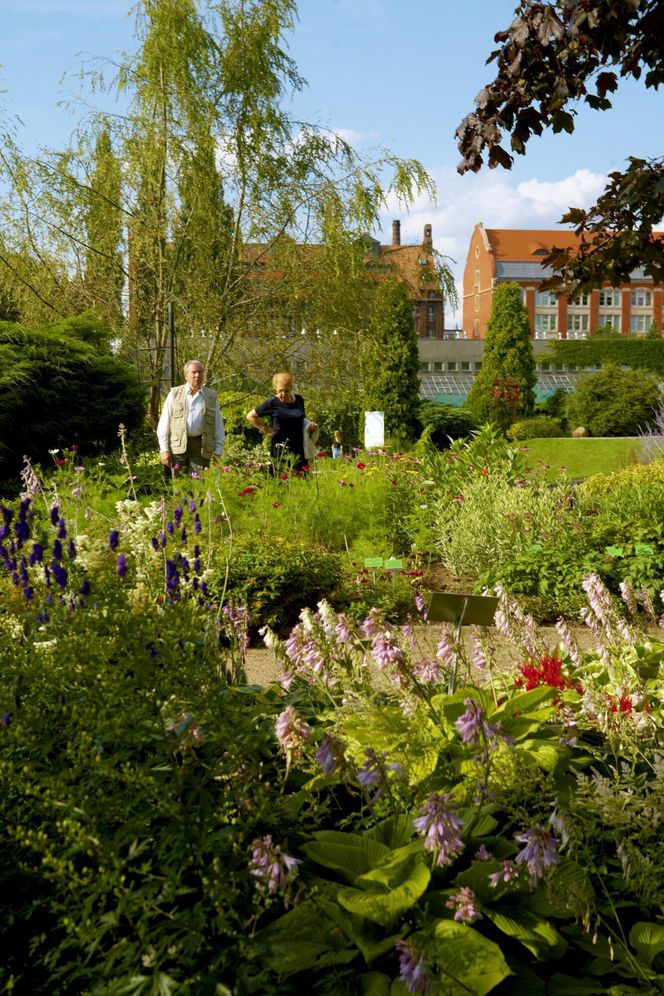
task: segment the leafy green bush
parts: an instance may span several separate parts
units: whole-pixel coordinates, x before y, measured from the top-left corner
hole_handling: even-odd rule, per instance
[[[565,434],[559,419],[543,415],[536,415],[531,418],[518,421],[513,424],[507,431],[508,438],[515,441],[533,438],[543,438],[563,436]]]
[[[0,479],[17,474],[24,455],[39,462],[47,461],[49,449],[68,447],[74,444],[84,453],[112,450],[117,444],[118,425],[122,422],[129,430],[141,424],[144,413],[144,395],[135,370],[112,355],[103,341],[103,330],[96,319],[80,316],[76,319],[64,320],[41,329],[29,329],[9,323],[0,323]]]
[[[469,410],[448,404],[429,401],[421,401],[419,409],[419,419],[425,429],[429,429],[429,437],[439,449],[446,449],[452,440],[469,436],[477,427],[477,421],[475,417]]]
[[[253,631],[263,626],[268,625],[281,631],[295,624],[303,607],[315,607],[320,598],[331,597],[342,581],[342,568],[339,556],[294,540],[276,536],[267,543],[264,537],[248,536],[229,548],[228,561],[222,560],[224,553],[223,544],[218,550],[209,585],[212,595],[224,601],[230,600],[236,605],[246,606]]]
[[[570,424],[586,427],[593,436],[633,436],[653,424],[660,397],[657,375],[646,371],[624,370],[613,364],[607,364],[600,371],[580,377],[574,393],[567,398],[565,405],[566,416]]]

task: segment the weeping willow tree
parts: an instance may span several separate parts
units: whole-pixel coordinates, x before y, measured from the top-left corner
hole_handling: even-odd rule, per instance
[[[149,413],[156,415],[170,354],[166,307],[173,302],[178,318],[178,362],[192,354],[201,357],[219,387],[246,381],[258,384],[276,364],[301,363],[320,381],[333,369],[341,378],[357,378],[356,348],[364,329],[369,288],[363,257],[362,233],[374,230],[388,195],[405,208],[418,194],[434,195],[432,182],[417,161],[398,159],[381,150],[372,160],[362,160],[346,142],[320,128],[298,124],[284,109],[289,97],[305,84],[284,48],[296,17],[295,0],[140,0],[136,5],[136,49],[123,57],[113,82],[98,73],[87,78],[94,88],[112,88],[118,99],[118,114],[96,114],[82,121],[70,149],[28,160],[13,150],[5,174],[12,187],[10,249],[23,268],[22,299],[37,291],[41,319],[77,312],[92,305],[108,320],[122,355],[135,359],[149,388]],[[124,310],[117,308],[119,286],[126,292]]]

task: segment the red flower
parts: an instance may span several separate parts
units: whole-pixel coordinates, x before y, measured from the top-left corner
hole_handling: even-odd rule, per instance
[[[281,503],[277,501],[275,501],[272,506],[273,508],[277,508],[281,507]]]
[[[78,447],[78,445],[74,443],[71,443],[69,449],[72,451],[77,451]]]
[[[66,464],[66,460],[64,459],[58,459],[54,462],[59,466],[65,466]]]
[[[537,663],[533,662],[526,663],[520,666],[520,670],[522,677],[515,682],[517,687],[522,687],[524,678],[526,690],[530,690],[544,685],[561,689],[573,687],[571,680],[562,673],[562,661],[555,656],[543,656]]]
[[[365,469],[366,465],[366,464],[362,462],[358,462],[357,464],[357,468],[358,470],[362,470]]]
[[[489,473],[488,472],[487,468],[482,468],[480,472],[481,474],[481,475],[485,476]]]
[[[244,489],[238,493],[238,496],[242,497],[246,496],[250,496],[254,495],[257,489],[251,486],[249,486]]]

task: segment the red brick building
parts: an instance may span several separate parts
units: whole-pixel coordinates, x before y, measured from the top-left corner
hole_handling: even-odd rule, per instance
[[[531,335],[534,339],[569,338],[584,338],[601,326],[608,326],[627,335],[645,335],[653,324],[664,328],[664,288],[638,270],[634,272],[630,283],[617,288],[606,286],[569,300],[567,296],[539,290],[541,282],[553,274],[550,269],[542,266],[542,260],[554,245],[560,248],[575,248],[580,240],[571,230],[485,229],[483,223],[477,223],[471,238],[463,279],[463,327],[466,338],[484,339],[491,311],[494,291],[498,283],[515,282],[522,286],[523,299],[530,317]]]

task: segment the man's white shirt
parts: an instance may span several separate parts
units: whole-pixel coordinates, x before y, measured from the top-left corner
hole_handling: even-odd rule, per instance
[[[188,389],[185,395],[187,436],[200,436],[203,432],[203,423],[205,408],[203,395],[201,389],[194,394]],[[171,395],[169,393],[164,404],[157,429],[160,452],[166,452],[170,450]],[[224,431],[223,420],[217,403],[215,407],[215,440],[214,451],[216,455],[222,455],[224,443]]]

